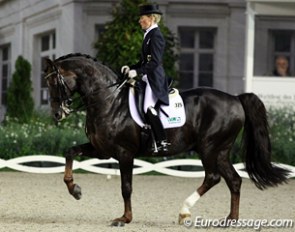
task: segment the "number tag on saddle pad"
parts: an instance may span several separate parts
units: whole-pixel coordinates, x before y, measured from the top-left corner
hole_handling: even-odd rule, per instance
[[[170,90],[169,97],[169,106],[162,105],[161,108],[159,115],[160,113],[160,118],[162,122],[164,128],[173,128],[180,127],[184,125],[186,120],[185,110],[183,101],[177,89],[173,88],[174,89]],[[135,122],[141,127],[145,125],[140,116],[137,109],[136,104],[135,96],[133,88],[130,88],[129,93],[129,109],[132,117]]]

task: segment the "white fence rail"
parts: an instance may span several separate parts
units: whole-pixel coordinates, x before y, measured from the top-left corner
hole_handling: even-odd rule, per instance
[[[64,172],[65,160],[63,157],[52,156],[46,155],[34,155],[28,156],[20,157],[8,160],[0,159],[0,169],[7,167],[8,168],[19,171],[33,173],[42,173],[46,174],[55,173],[60,173]],[[200,160],[190,159],[182,159],[170,160],[157,163],[151,163],[146,161],[135,159],[133,173],[136,174],[140,174],[147,173],[153,171],[167,175],[182,177],[204,177],[204,171],[186,171],[171,169],[171,167],[184,166],[193,166],[202,167],[202,164]],[[99,167],[99,165],[104,164],[111,164],[118,163],[116,160],[112,159],[105,160],[93,159],[82,161],[74,161],[73,170],[81,169],[87,171],[100,174],[115,175],[120,175],[119,169],[113,168]],[[249,178],[248,174],[244,169],[244,163],[239,163],[234,165],[235,170],[236,169],[240,176],[245,178]],[[30,166],[25,163],[30,163],[33,162],[45,162],[57,164],[52,167],[38,167]],[[275,165],[288,169],[291,171],[289,178],[295,177],[295,167],[288,165],[275,163]]]

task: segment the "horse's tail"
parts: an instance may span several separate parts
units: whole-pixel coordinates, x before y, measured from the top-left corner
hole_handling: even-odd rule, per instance
[[[243,156],[245,163],[246,169],[250,178],[255,184],[259,189],[264,189],[271,186],[275,186],[281,183],[286,182],[289,171],[279,167],[275,166],[271,163],[271,145],[270,141],[268,124],[267,119],[267,115],[265,107],[262,101],[255,94],[251,93],[246,93],[238,96],[243,107],[245,112],[245,122],[243,134]]]

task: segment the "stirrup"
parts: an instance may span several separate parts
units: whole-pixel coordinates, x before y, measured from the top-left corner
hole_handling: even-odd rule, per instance
[[[161,142],[154,143],[153,152],[156,153],[161,152],[159,151],[167,152],[168,150],[168,146],[172,145],[170,144],[172,143],[168,143],[166,140],[162,140]]]
[[[164,141],[161,141],[159,145],[160,145],[159,148],[160,151],[166,151],[164,152],[168,151],[168,146],[172,145],[170,144],[172,143],[168,143],[166,140],[162,140]]]

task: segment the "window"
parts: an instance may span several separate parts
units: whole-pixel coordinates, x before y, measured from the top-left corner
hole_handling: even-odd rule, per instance
[[[180,70],[180,89],[185,89],[194,87],[199,86],[213,86],[214,60],[215,39],[216,33],[216,29],[212,28],[202,28],[180,27],[179,30],[180,43],[181,49],[179,66]]]
[[[40,36],[40,70],[41,75],[40,78],[41,78],[40,85],[40,101],[41,105],[48,105],[49,103],[49,95],[47,85],[45,80],[44,79],[44,72],[43,74],[44,66],[44,59],[46,58],[55,59],[56,47],[56,37],[55,32],[49,32],[51,33],[44,34]]]
[[[105,30],[105,26],[103,25],[97,24],[99,25],[95,25],[95,31],[94,46],[97,50],[98,49],[97,44],[97,43],[99,39],[99,38]]]
[[[97,24],[99,25],[95,25],[95,43],[97,41],[99,37],[105,30],[105,26],[103,25]]]
[[[286,57],[286,58],[289,62],[289,71],[290,75],[294,75],[295,73],[295,31],[293,30],[270,30],[270,34],[272,43],[271,42],[272,46],[271,50],[273,51],[270,67],[275,67],[275,61],[277,57],[281,56]]]
[[[2,105],[6,105],[7,103],[7,91],[11,74],[10,65],[11,65],[10,56],[10,45],[0,46],[0,66],[1,84],[1,103]]]

